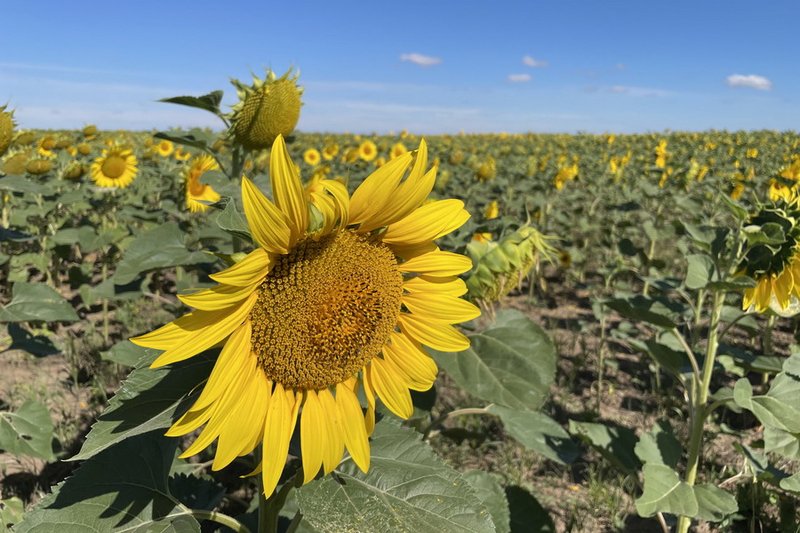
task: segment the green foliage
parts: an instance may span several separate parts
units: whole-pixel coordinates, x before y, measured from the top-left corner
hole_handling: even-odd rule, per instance
[[[16,455],[21,455],[50,460],[54,459],[52,443],[54,438],[53,431],[53,424],[47,407],[35,401],[29,400],[14,412],[0,411],[0,450]]]
[[[13,285],[11,301],[0,310],[0,322],[46,321],[50,322],[63,321],[75,321],[79,319],[77,314],[65,299],[56,291],[47,285],[30,283],[18,281]]]

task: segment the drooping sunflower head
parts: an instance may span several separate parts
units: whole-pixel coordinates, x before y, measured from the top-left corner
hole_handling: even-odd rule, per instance
[[[75,180],[79,179],[85,174],[86,168],[84,164],[78,161],[70,161],[62,170],[61,175],[62,179]]]
[[[31,157],[30,149],[17,148],[13,148],[5,154],[0,161],[0,169],[4,174],[17,175],[25,174],[27,164]]]
[[[233,141],[250,150],[269,148],[279,135],[289,135],[295,128],[299,119],[303,88],[296,85],[300,73],[293,73],[291,69],[282,76],[279,79],[271,69],[264,80],[253,75],[253,84],[248,86],[235,79],[231,81],[237,89],[239,101],[232,109],[230,116],[231,124],[229,134]]]
[[[4,154],[11,144],[14,133],[14,129],[15,125],[13,117],[13,111],[6,111],[7,106],[0,106],[0,157]]]
[[[203,202],[213,203],[220,200],[220,196],[210,185],[202,183],[200,179],[204,173],[220,169],[216,160],[212,156],[205,154],[194,157],[184,172],[186,206],[192,212],[206,212],[210,206]]]
[[[124,188],[130,185],[136,177],[138,171],[137,160],[130,149],[117,145],[113,145],[108,148],[103,150],[100,156],[95,159],[90,168],[90,176],[97,186],[105,188]]]
[[[169,429],[168,436],[184,435],[206,425],[184,456],[194,455],[218,439],[213,469],[219,469],[263,443],[260,469],[265,493],[271,495],[283,470],[291,437],[298,425],[305,482],[336,468],[346,448],[354,461],[365,472],[369,466],[369,435],[374,427],[376,397],[399,417],[408,418],[413,411],[409,390],[428,390],[437,376],[437,366],[421,346],[444,351],[461,351],[470,343],[453,325],[478,317],[478,308],[460,298],[467,288],[457,276],[473,266],[469,258],[440,250],[434,241],[461,226],[469,217],[460,200],[425,201],[435,182],[436,168],[427,170],[427,151],[424,140],[417,151],[395,158],[369,176],[351,196],[340,181],[319,178],[304,189],[281,135],[277,138],[270,156],[271,201],[247,177],[242,179],[242,203],[256,248],[229,268],[210,277],[220,285],[179,297],[195,310],[157,330],[132,340],[142,346],[165,350],[152,365],[158,367],[184,360],[222,342],[224,346],[203,390],[194,405]],[[366,401],[366,413],[357,399],[361,390]]]
[[[751,227],[767,236],[768,241],[751,244],[740,266],[740,272],[756,280],[756,286],[745,290],[743,300],[743,308],[762,312],[771,307],[781,310],[787,309],[792,301],[800,297],[800,209],[800,203],[794,198],[787,202],[781,197],[774,205],[763,207],[750,218],[746,231]]]
[[[56,147],[56,140],[53,136],[49,135],[45,135],[38,140],[37,146],[37,150],[40,155],[46,157],[51,157],[55,156],[54,150]]]
[[[96,126],[91,124],[84,127],[81,132],[83,136],[87,138],[88,139],[92,139],[98,134],[98,130]]]

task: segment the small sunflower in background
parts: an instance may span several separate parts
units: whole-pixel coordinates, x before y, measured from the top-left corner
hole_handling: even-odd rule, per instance
[[[390,154],[390,159],[393,159],[402,155],[409,151],[402,142],[398,142],[391,147]]]
[[[231,81],[236,88],[239,100],[229,116],[231,123],[229,134],[235,142],[249,150],[268,149],[279,135],[288,136],[295,128],[299,119],[303,89],[296,84],[300,73],[293,74],[291,69],[279,78],[270,69],[264,80],[253,75],[253,84],[248,86],[235,79]]]
[[[131,150],[118,145],[113,145],[108,148],[103,150],[100,156],[95,159],[90,168],[90,176],[97,186],[105,188],[125,188],[131,184],[135,178],[138,172],[137,163],[137,159],[133,154]]]
[[[363,160],[369,162],[375,159],[378,152],[376,144],[370,140],[365,140],[358,146],[358,157]]]
[[[37,147],[37,151],[39,155],[50,158],[55,156],[54,150],[56,146],[56,139],[49,135],[45,135],[38,140]]]
[[[319,164],[321,160],[321,156],[319,151],[314,148],[309,148],[303,153],[303,158],[306,164],[313,167]]]
[[[493,199],[486,207],[484,211],[484,217],[488,220],[496,219],[499,215],[499,206],[497,201]]]
[[[335,158],[339,151],[339,144],[332,142],[328,142],[325,146],[322,151],[322,156],[327,162]]]
[[[214,203],[220,200],[220,195],[209,185],[200,182],[200,178],[207,172],[212,171],[219,170],[219,166],[216,160],[208,154],[202,154],[193,159],[184,172],[186,205],[191,212],[204,212],[208,210],[210,206],[202,202]]]
[[[184,149],[180,146],[178,146],[173,153],[173,157],[178,161],[186,161],[190,159],[192,154]]]
[[[7,150],[11,144],[14,134],[14,129],[15,125],[13,117],[13,111],[6,111],[6,106],[0,106],[0,156],[2,156]]]
[[[157,154],[163,157],[168,157],[172,155],[175,149],[174,143],[166,139],[161,139],[158,143],[153,146]]]
[[[423,140],[415,156],[409,153],[397,158],[371,174],[350,197],[340,181],[321,180],[305,191],[280,135],[271,151],[270,169],[273,203],[248,178],[242,178],[242,196],[245,215],[257,247],[233,266],[210,276],[220,285],[179,297],[196,310],[132,341],[141,346],[165,351],[152,364],[153,369],[186,360],[220,343],[224,345],[203,390],[191,408],[166,432],[170,436],[183,436],[205,426],[181,458],[194,455],[218,440],[212,470],[218,470],[262,444],[261,476],[264,495],[272,495],[284,468],[292,436],[298,425],[304,482],[336,468],[347,448],[357,467],[366,472],[370,464],[369,436],[374,428],[377,397],[397,416],[408,419],[414,411],[409,390],[429,390],[437,376],[437,365],[421,346],[454,353],[466,349],[470,342],[454,325],[480,316],[476,307],[460,298],[467,290],[459,275],[473,268],[469,258],[439,249],[434,241],[463,225],[470,216],[459,199],[425,202],[435,183],[436,167],[427,170],[427,149]],[[366,415],[357,397],[360,392],[367,401]]]

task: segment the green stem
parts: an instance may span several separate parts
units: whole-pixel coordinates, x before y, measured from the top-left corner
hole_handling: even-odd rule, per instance
[[[102,328],[104,345],[108,347],[109,339],[109,324],[108,303],[108,299],[103,297],[102,302],[103,330]],[[107,265],[104,257],[104,262],[102,266],[102,280],[105,281],[107,277]]]
[[[655,253],[656,240],[651,240],[649,250],[646,257],[647,260],[646,271],[648,278],[650,275],[650,263]],[[642,292],[644,296],[648,296],[650,285],[649,280],[645,280]]]
[[[298,470],[294,475],[285,482],[277,492],[273,494],[266,500],[263,493],[260,489],[259,498],[259,533],[278,533],[279,513],[285,504],[290,492],[295,486],[300,479],[301,470]]]
[[[423,440],[427,440],[434,429],[450,418],[463,415],[485,414],[489,414],[489,408],[495,404],[490,404],[485,407],[479,408],[466,408],[454,410],[444,414],[433,421],[423,433]]]
[[[199,520],[205,520],[212,521],[225,526],[237,533],[251,533],[248,528],[237,520],[229,516],[219,512],[214,511],[196,510],[191,510],[190,514]]]
[[[706,353],[702,371],[702,377],[700,381],[695,378],[694,395],[694,400],[690,414],[691,426],[685,482],[692,487],[695,483],[700,460],[705,420],[709,414],[708,403],[709,390],[718,347],[718,337],[721,311],[723,306],[725,293],[721,291],[714,291],[713,295]],[[678,523],[677,533],[687,533],[692,519],[686,516],[680,516]]]

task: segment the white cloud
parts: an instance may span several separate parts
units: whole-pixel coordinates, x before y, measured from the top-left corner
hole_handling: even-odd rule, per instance
[[[531,81],[531,75],[524,73],[520,74],[510,74],[507,79],[511,82],[516,83],[522,83]]]
[[[745,87],[767,91],[772,89],[772,82],[765,77],[753,74],[748,75],[736,74],[726,77],[726,83],[732,87]]]
[[[400,60],[404,62],[410,62],[420,66],[427,67],[437,65],[442,62],[441,58],[430,56],[425,55],[417,53],[406,53],[400,55]]]
[[[540,60],[536,59],[529,55],[523,57],[522,61],[524,65],[535,68],[547,67],[550,64],[544,60]]]

